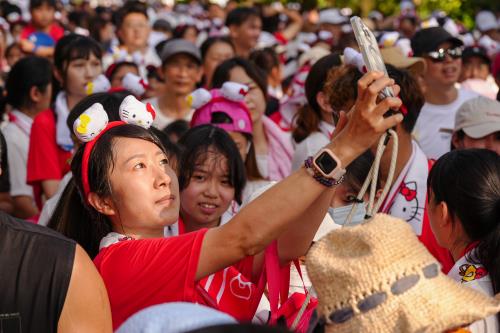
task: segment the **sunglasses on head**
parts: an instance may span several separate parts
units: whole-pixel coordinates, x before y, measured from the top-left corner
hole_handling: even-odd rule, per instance
[[[432,61],[437,62],[443,62],[445,59],[447,54],[448,55],[453,59],[458,59],[462,57],[462,48],[460,47],[454,47],[456,48],[444,49],[442,48],[436,51],[434,51],[427,53],[427,55]]]

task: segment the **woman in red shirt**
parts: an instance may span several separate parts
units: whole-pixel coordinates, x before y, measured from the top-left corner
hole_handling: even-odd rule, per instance
[[[87,96],[86,89],[87,83],[93,81],[102,71],[101,59],[102,53],[99,44],[90,38],[74,34],[70,34],[62,38],[57,44],[54,56],[55,76],[61,87],[60,91],[54,91],[56,95],[53,107],[38,114],[35,118],[31,129],[30,142],[27,165],[27,183],[33,187],[35,200],[40,210],[42,206],[42,196],[47,200],[56,193],[60,181],[70,168],[69,161],[72,155],[73,145],[70,131],[66,125],[66,121],[70,110],[81,100]]]
[[[262,269],[264,249],[273,241],[277,241],[279,257],[283,263],[305,254],[328,208],[332,192],[309,174],[303,167],[266,192],[240,211],[231,221],[221,226],[167,238],[163,237],[165,226],[175,223],[179,216],[179,185],[174,171],[169,167],[164,148],[150,132],[138,126],[110,123],[99,136],[78,149],[71,163],[74,180],[65,191],[59,229],[68,236],[74,238],[94,257],[98,251],[94,261],[108,289],[115,329],[132,314],[151,305],[175,301],[197,302],[211,306],[197,282],[213,273],[221,271],[253,255],[251,276],[259,276]],[[394,83],[391,79],[383,78],[381,73],[369,73],[359,81],[359,98],[348,121],[343,112],[338,127],[341,131],[327,147],[337,156],[342,166],[346,166],[375,142],[387,130],[403,119],[399,114],[386,118],[382,117],[389,108],[398,108],[401,104],[398,98],[389,98],[377,103],[377,96],[381,89]],[[94,106],[83,101],[73,111],[79,114]],[[111,232],[120,235],[116,241],[109,242],[106,236]],[[91,125],[79,116],[82,131]],[[233,285],[232,281],[227,281],[230,289]],[[100,241],[101,251],[96,250]]]

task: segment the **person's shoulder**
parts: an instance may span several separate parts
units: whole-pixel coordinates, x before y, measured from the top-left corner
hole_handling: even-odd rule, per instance
[[[19,234],[24,234],[30,236],[39,238],[47,241],[51,243],[56,242],[60,244],[65,244],[73,247],[77,244],[72,240],[65,237],[59,233],[49,228],[32,223],[15,218],[5,213],[0,212],[0,226],[4,231],[8,231],[12,233]]]
[[[458,99],[460,104],[470,99],[477,97],[480,95],[475,92],[467,89],[459,88],[458,91]]]
[[[54,111],[50,108],[46,110],[41,112],[35,117],[33,121],[33,125],[55,125],[55,118]]]
[[[5,126],[1,131],[4,136],[7,143],[15,143],[18,141],[17,139],[21,133],[21,130],[14,123],[10,122],[5,125]]]

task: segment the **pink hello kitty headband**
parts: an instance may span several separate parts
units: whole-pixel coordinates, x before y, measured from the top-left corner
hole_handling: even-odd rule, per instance
[[[150,103],[145,104],[140,102],[134,96],[129,95],[121,103],[119,109],[119,116],[122,121],[117,121],[109,122],[108,116],[102,104],[96,103],[91,106],[80,115],[75,121],[73,125],[73,132],[78,139],[86,144],[84,150],[82,161],[82,180],[85,199],[87,202],[90,191],[88,172],[88,166],[91,152],[99,139],[105,132],[114,127],[127,124],[137,125],[147,129],[151,126],[156,116],[156,112]]]
[[[244,101],[249,89],[246,85],[233,82],[225,82],[220,89],[212,89],[211,91],[201,88],[194,91],[186,98],[191,107],[195,109],[191,122],[191,127],[199,126],[205,124],[211,124],[227,131],[244,133],[249,134],[253,133],[252,123],[250,113]],[[224,113],[231,119],[230,123],[222,122],[224,123],[213,122],[213,115],[217,113]]]

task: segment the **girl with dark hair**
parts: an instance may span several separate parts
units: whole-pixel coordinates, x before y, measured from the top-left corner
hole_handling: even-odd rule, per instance
[[[240,155],[245,164],[245,170],[247,181],[242,197],[240,201],[245,201],[259,188],[268,185],[269,181],[264,180],[258,170],[255,154],[255,150],[252,143],[253,135],[253,129],[251,115],[244,101],[244,97],[238,92],[248,90],[248,87],[232,82],[226,82],[221,89],[213,89],[209,92],[201,88],[190,95],[195,105],[202,94],[212,98],[203,105],[198,105],[193,116],[191,123],[192,127],[208,124],[221,128],[227,132],[236,145]],[[239,211],[233,209],[233,213]]]
[[[100,46],[92,39],[81,35],[71,34],[62,38],[56,45],[54,55],[54,74],[57,81],[54,85],[54,103],[52,108],[42,112],[34,119],[30,137],[30,145],[27,166],[27,183],[33,186],[35,198],[38,208],[41,209],[42,196],[47,199],[53,196],[57,190],[59,182],[69,170],[69,160],[72,154],[73,144],[70,131],[65,123],[71,109],[87,95],[86,84],[94,80],[102,71],[101,59],[102,53]]]
[[[434,165],[428,177],[429,199],[429,216],[432,230],[440,244],[451,252],[455,263],[448,275],[458,282],[491,296],[500,293],[500,156],[493,151],[478,149],[467,149],[449,152],[438,160]],[[482,332],[489,333],[498,332],[500,328],[498,317],[492,316],[473,324],[470,328],[470,332]]]
[[[228,37],[208,37],[203,43],[200,48],[202,59],[203,77],[202,81],[204,86],[208,88],[211,84],[213,75],[215,70],[220,63],[235,56],[235,52],[234,47]]]
[[[317,61],[311,68],[307,76],[305,83],[305,93],[307,100],[307,104],[300,109],[296,115],[295,123],[292,136],[296,145],[292,163],[292,170],[296,170],[300,167],[303,160],[329,142],[334,128],[333,115],[332,117],[333,110],[328,101],[324,88],[328,73],[333,68],[341,65],[340,54],[332,54],[324,57]]]
[[[245,103],[250,111],[253,128],[253,146],[255,150],[258,171],[265,179],[278,181],[288,176],[291,171],[291,161],[293,153],[293,149],[289,135],[281,130],[274,122],[265,115],[267,99],[267,83],[266,78],[262,71],[253,64],[242,58],[234,58],[225,61],[218,66],[214,74],[212,85],[213,88],[220,88],[225,82],[230,81],[239,83],[248,86],[249,90],[245,97]]]
[[[239,206],[242,202],[242,196],[246,181],[245,168],[237,147],[228,134],[223,130],[210,125],[202,125],[189,130],[179,141],[183,151],[180,163],[179,185],[181,204],[179,227],[179,234],[218,226],[229,221],[222,216],[230,207],[234,199]]]
[[[173,31],[172,38],[175,38],[184,39],[191,42],[196,45],[198,37],[199,32],[196,26],[193,21],[193,23],[186,23],[178,25]]]
[[[79,148],[70,164],[75,179],[67,189],[58,229],[67,236],[76,240],[90,253],[105,282],[112,305],[113,324],[114,330],[132,314],[151,305],[174,301],[196,302],[218,308],[217,301],[206,297],[206,293],[200,289],[199,281],[212,274],[246,261],[252,261],[251,271],[246,272],[246,278],[257,284],[262,274],[265,248],[276,239],[280,262],[285,263],[304,254],[326,212],[331,197],[336,175],[342,174],[342,169],[370,146],[389,128],[393,127],[402,119],[400,115],[382,118],[387,109],[400,106],[400,100],[392,97],[376,103],[378,92],[392,82],[378,73],[368,73],[359,84],[363,93],[357,102],[350,120],[343,118],[339,128],[343,129],[328,146],[330,159],[337,161],[337,166],[324,176],[319,176],[319,166],[306,163],[305,167],[276,185],[243,209],[228,223],[219,227],[204,229],[175,237],[164,238],[164,227],[177,222],[180,205],[177,176],[169,166],[164,149],[156,137],[143,127],[111,121],[102,131],[86,131],[101,128],[101,123],[90,122],[88,112],[97,112],[103,108],[95,104],[89,110],[81,109],[75,127],[79,136],[89,141]],[[237,276],[226,289],[237,288],[245,299],[254,290]],[[132,100],[119,109],[147,116],[147,108]],[[252,301],[251,306],[241,310],[251,313],[255,305]],[[102,119],[95,114],[91,119]],[[313,171],[314,178],[306,169]]]
[[[389,75],[400,87],[399,95],[403,103],[400,111],[404,118],[402,122],[395,128],[399,141],[394,179],[385,201],[380,208],[380,212],[400,218],[408,222],[413,228],[416,234],[432,255],[441,263],[443,271],[446,274],[453,265],[453,260],[448,250],[439,245],[430,228],[427,211],[427,177],[432,166],[433,162],[427,158],[419,146],[413,139],[411,133],[424,102],[424,98],[417,81],[408,71],[396,68],[386,64]],[[356,83],[363,75],[357,66],[352,65],[344,53],[344,61],[349,64],[334,68],[330,72],[325,87],[327,98],[333,110],[333,118],[338,121],[340,110],[350,110],[358,95]],[[391,140],[381,159],[380,172],[381,186],[384,186],[390,169],[392,154],[393,140]],[[372,148],[372,153],[376,151],[377,145]]]
[[[50,106],[52,87],[52,66],[48,60],[40,57],[31,56],[20,60],[13,66],[7,79],[6,86],[7,93],[6,102],[14,108],[9,114],[9,122],[3,130],[7,145],[11,190],[10,190],[14,205],[14,216],[26,219],[38,215],[38,209],[34,200],[33,188],[26,183],[27,163],[31,129],[35,117]]]

